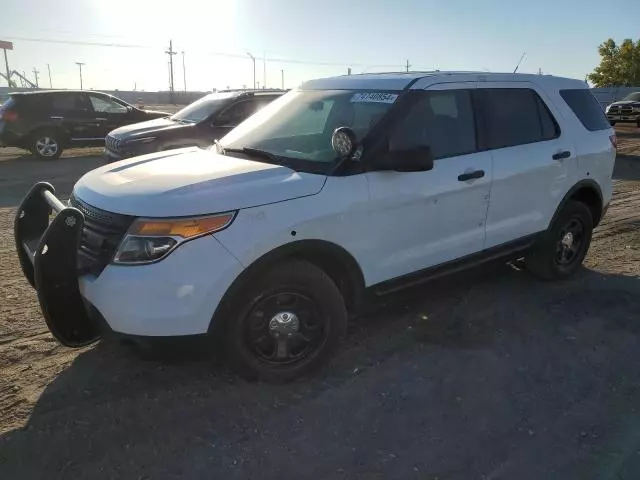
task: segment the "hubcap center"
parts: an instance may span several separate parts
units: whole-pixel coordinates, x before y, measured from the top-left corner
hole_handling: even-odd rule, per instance
[[[269,331],[274,337],[291,336],[299,330],[299,324],[300,324],[298,316],[291,312],[280,312],[273,316],[269,323]]]
[[[562,246],[568,249],[572,248],[574,244],[574,236],[572,232],[567,232],[564,236],[561,241]]]

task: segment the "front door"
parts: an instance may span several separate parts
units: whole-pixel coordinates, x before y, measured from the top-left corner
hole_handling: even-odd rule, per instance
[[[95,135],[96,143],[102,143],[109,132],[126,124],[131,123],[131,113],[128,107],[116,101],[108,96],[91,93],[85,93],[91,105],[94,114],[95,130]]]
[[[414,93],[418,97],[404,118],[394,128],[389,139],[390,150],[412,148],[425,145],[430,147],[435,160],[433,170],[424,172],[375,171],[367,173],[370,192],[370,214],[376,241],[371,243],[377,252],[372,252],[375,264],[371,273],[371,283],[378,283],[450,261],[481,251],[485,241],[485,226],[492,176],[492,160],[490,152],[478,152],[475,118],[472,103],[473,84],[441,84],[432,86],[427,90]]]

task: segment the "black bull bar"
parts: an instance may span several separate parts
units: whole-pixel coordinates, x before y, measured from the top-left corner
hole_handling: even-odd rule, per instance
[[[52,334],[64,345],[72,347],[81,347],[94,342],[100,338],[100,329],[90,318],[87,306],[79,291],[77,254],[84,224],[84,215],[80,210],[63,204],[55,195],[55,189],[50,183],[40,182],[32,187],[22,202],[15,216],[14,229],[16,248],[22,270],[29,283],[35,288],[45,321]]]

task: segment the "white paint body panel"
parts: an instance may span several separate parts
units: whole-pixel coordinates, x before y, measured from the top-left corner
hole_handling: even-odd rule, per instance
[[[210,235],[184,243],[165,259],[154,264],[134,266],[108,265],[98,277],[86,275],[79,278],[80,293],[97,308],[114,331],[125,334],[148,336],[175,336],[206,333],[217,305],[231,283],[242,270],[240,263]]]
[[[80,179],[74,188],[75,194],[89,204],[110,212],[145,217],[165,217],[199,215],[222,212],[282,201],[319,192],[325,180],[324,176],[296,172],[286,167],[220,155],[209,149],[205,150],[194,147],[149,154],[109,164],[89,172]]]

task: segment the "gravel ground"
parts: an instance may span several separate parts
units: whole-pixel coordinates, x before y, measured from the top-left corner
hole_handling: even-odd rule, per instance
[[[640,136],[634,128],[620,129],[614,201],[596,234],[584,270],[570,281],[554,284],[538,283],[516,266],[491,265],[388,297],[351,325],[344,347],[329,367],[316,376],[285,386],[251,384],[238,379],[221,364],[182,355],[166,362],[142,361],[122,346],[106,343],[76,351],[58,345],[46,330],[34,293],[20,274],[13,246],[11,223],[15,206],[31,183],[45,177],[56,185],[61,196],[67,195],[75,179],[101,162],[94,151],[78,152],[52,163],[0,154],[0,468],[0,478],[9,479],[323,478],[530,479],[640,479],[640,370],[634,367],[640,347]]]

